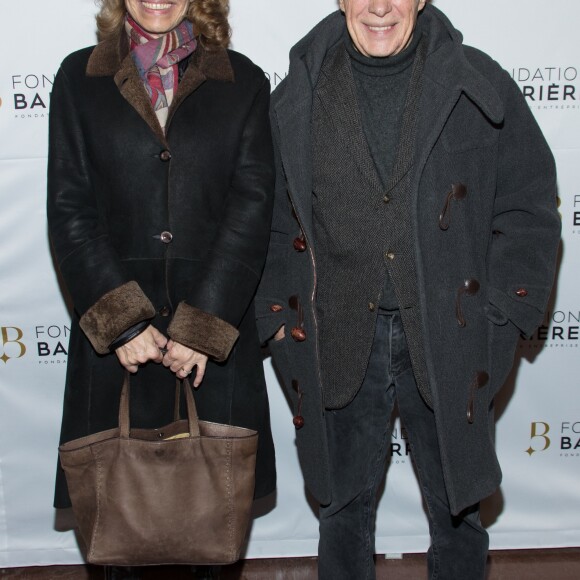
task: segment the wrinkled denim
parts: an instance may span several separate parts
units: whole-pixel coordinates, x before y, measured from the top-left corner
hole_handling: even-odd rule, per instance
[[[427,510],[431,540],[427,556],[430,580],[479,580],[484,578],[489,541],[487,533],[480,523],[478,504],[456,517],[451,516],[445,488],[433,412],[424,403],[416,386],[400,316],[396,313],[381,313],[378,318],[372,351],[363,385],[354,400],[346,408],[327,412],[327,429],[331,462],[332,503],[320,507],[319,580],[371,580],[375,579],[374,554],[377,493],[385,474],[387,453],[390,445],[390,419],[396,400],[404,424]]]

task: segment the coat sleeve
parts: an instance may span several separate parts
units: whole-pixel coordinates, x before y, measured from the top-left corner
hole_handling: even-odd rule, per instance
[[[150,319],[155,315],[154,307],[136,282],[127,275],[109,239],[99,214],[98,200],[93,189],[90,177],[90,169],[80,117],[79,105],[74,98],[74,80],[67,75],[64,62],[56,77],[51,98],[49,134],[47,215],[49,232],[56,260],[77,313],[80,317],[80,326],[98,353],[105,354],[109,352],[109,345],[122,333],[142,321]]]
[[[237,328],[254,297],[262,271],[267,250],[273,199],[274,169],[270,126],[268,114],[270,93],[269,81],[263,77],[245,121],[238,153],[236,166],[224,208],[222,220],[212,245],[203,262],[200,276],[190,288],[187,300],[179,304],[168,330],[172,339],[222,362],[227,358],[239,334]]]
[[[496,198],[494,202],[492,228],[493,233],[488,263],[489,297],[490,306],[487,315],[497,324],[505,324],[509,319],[525,336],[530,336],[542,320],[553,284],[561,226],[561,222],[557,209],[556,169],[553,156],[535,119],[517,86],[504,72],[506,88],[504,125],[500,133]]]

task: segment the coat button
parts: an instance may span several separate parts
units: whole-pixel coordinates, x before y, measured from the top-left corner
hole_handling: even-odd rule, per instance
[[[293,244],[294,249],[298,252],[304,252],[306,249],[306,242],[304,238],[302,237],[298,237],[294,239]]]
[[[516,290],[515,293],[517,296],[523,298],[527,296],[528,295],[528,291],[524,288],[519,288],[521,289]]]
[[[300,415],[298,415],[293,418],[293,423],[295,427],[297,430],[301,429],[304,425],[305,423],[304,418]]]
[[[474,423],[475,415],[474,403],[473,396],[468,403],[467,414],[467,420],[469,424],[473,424]]]
[[[476,295],[480,288],[480,283],[475,279],[466,279],[464,282],[464,286],[463,288],[466,295],[471,296]]]
[[[282,306],[278,304],[273,304],[270,306],[270,310],[275,313],[281,312],[283,310],[283,306]]]
[[[482,388],[483,387],[487,384],[489,380],[489,376],[487,372],[485,371],[480,371],[476,373],[476,376],[475,381],[478,388]]]
[[[161,240],[164,244],[168,244],[172,242],[173,238],[173,236],[171,232],[167,231],[163,231],[160,235]]]
[[[368,307],[369,311],[374,312],[376,310],[376,306],[373,302],[369,302]]]
[[[388,195],[384,195],[383,200],[383,201],[385,204],[390,202],[390,197]]]
[[[465,184],[462,183],[452,184],[452,194],[454,198],[454,199],[459,200],[463,199],[466,197],[467,193],[467,188]]]
[[[160,157],[161,161],[166,162],[170,161],[172,157],[172,156],[169,150],[163,150],[162,152],[161,150]]]
[[[159,309],[158,313],[163,317],[166,317],[170,315],[171,313],[171,308],[167,306],[163,306],[163,307]]]
[[[395,254],[394,253],[389,251],[385,253],[385,257],[389,260],[394,260],[395,256]]]
[[[306,334],[303,328],[298,327],[294,327],[291,331],[291,335],[293,339],[297,342],[302,342],[306,340]]]

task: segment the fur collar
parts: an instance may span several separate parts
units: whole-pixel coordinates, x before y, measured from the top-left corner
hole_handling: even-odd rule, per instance
[[[88,77],[100,77],[113,76],[119,90],[123,96],[147,123],[155,133],[164,146],[168,146],[166,138],[153,109],[149,98],[139,76],[137,69],[129,53],[129,44],[126,35],[123,30],[118,38],[109,38],[95,46],[87,64],[86,73]],[[179,85],[178,90],[170,107],[166,130],[168,130],[174,113],[183,100],[208,79],[226,82],[234,82],[234,72],[226,49],[222,48],[209,51],[199,44],[192,56],[186,71]]]
[[[88,77],[113,76],[120,70],[129,54],[129,45],[126,35],[123,30],[118,38],[109,38],[95,46],[87,64],[86,73]],[[190,65],[197,66],[207,79],[234,82],[234,73],[226,49],[221,48],[212,50],[206,49],[199,43]]]

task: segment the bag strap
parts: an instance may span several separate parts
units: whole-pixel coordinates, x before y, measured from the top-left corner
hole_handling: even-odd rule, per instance
[[[187,378],[182,381],[176,378],[175,403],[174,411],[175,415],[175,421],[179,420],[179,403],[181,387],[185,389],[185,395],[188,419],[189,433],[189,437],[199,437],[200,433],[198,416],[191,383]],[[130,373],[126,369],[121,393],[119,411],[119,419],[120,437],[126,439],[130,439]]]
[[[174,421],[176,422],[181,419],[180,414],[180,404],[181,386],[181,382],[176,376],[175,387],[175,392],[174,415]]]
[[[124,379],[121,393],[119,411],[119,419],[120,437],[125,439],[129,438],[130,432],[129,406],[130,390],[130,375],[129,371],[125,370]]]
[[[193,394],[192,385],[189,379],[185,378],[182,382],[183,387],[185,391],[185,394],[189,427],[189,431],[190,437],[200,437],[199,421],[198,418],[197,410]]]

